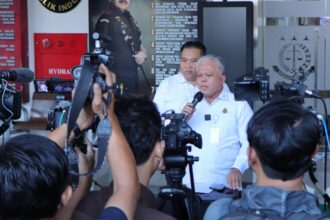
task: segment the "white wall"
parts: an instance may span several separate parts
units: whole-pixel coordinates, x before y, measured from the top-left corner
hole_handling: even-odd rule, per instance
[[[88,0],[82,0],[75,8],[68,12],[64,13],[55,13],[50,11],[44,7],[40,1],[32,0],[28,0],[28,44],[29,68],[34,71],[35,70],[34,41],[34,34],[37,33],[88,33]],[[30,115],[26,115],[26,111],[22,111],[22,116],[20,120],[27,120]],[[34,91],[33,83],[30,83],[30,100],[32,100],[32,96]],[[31,109],[31,102],[23,105],[27,110]]]
[[[28,44],[29,68],[34,71],[35,70],[34,43],[34,34],[37,33],[88,33],[88,0],[83,0],[72,10],[66,13],[55,13],[50,11],[43,6],[39,1],[33,0],[27,1],[28,5]],[[26,120],[30,117],[29,114],[31,107],[32,102],[23,104],[23,108],[20,120]],[[32,100],[32,96],[34,91],[34,86],[32,81],[30,84],[30,100]]]
[[[88,33],[88,0],[82,0],[75,8],[70,11],[66,13],[55,13],[50,11],[44,7],[40,1],[32,0],[28,1],[28,27],[29,49],[29,65],[30,69],[35,70],[34,55],[34,42],[33,37],[34,33]]]

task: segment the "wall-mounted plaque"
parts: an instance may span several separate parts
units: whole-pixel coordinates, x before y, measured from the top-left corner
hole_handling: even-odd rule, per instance
[[[53,12],[58,13],[64,13],[70,11],[76,7],[80,2],[80,0],[39,0],[39,1],[44,7]]]

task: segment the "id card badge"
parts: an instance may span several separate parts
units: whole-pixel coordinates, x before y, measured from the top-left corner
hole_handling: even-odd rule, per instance
[[[209,136],[210,143],[215,144],[219,144],[220,140],[220,130],[221,129],[217,128],[214,127],[210,129],[210,138]]]

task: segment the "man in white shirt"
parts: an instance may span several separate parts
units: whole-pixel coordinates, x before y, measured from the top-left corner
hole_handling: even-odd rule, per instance
[[[161,114],[169,110],[173,110],[177,113],[181,112],[186,103],[191,102],[195,94],[198,90],[196,84],[196,73],[195,66],[198,59],[202,56],[206,54],[206,47],[201,43],[197,41],[188,41],[181,46],[180,53],[180,66],[179,73],[175,75],[169,77],[163,80],[158,87],[153,101],[157,104],[158,109]]]
[[[222,62],[219,58],[212,55],[208,55],[199,59],[196,65],[197,75],[197,86],[204,96],[203,100],[194,108],[190,102],[184,107],[183,112],[189,119],[188,123],[194,130],[202,135],[203,144],[202,149],[192,148],[190,154],[199,157],[199,161],[194,163],[193,167],[196,193],[209,193],[213,190],[210,188],[220,189],[222,185],[227,188],[236,190],[241,188],[242,178],[242,174],[248,167],[246,151],[248,144],[246,129],[249,120],[254,113],[246,101],[235,101],[234,96],[225,84],[226,77],[225,72],[225,68]],[[190,179],[188,169],[183,179],[183,183],[190,187]]]

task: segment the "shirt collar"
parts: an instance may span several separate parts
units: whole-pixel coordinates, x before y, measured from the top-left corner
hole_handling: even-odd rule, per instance
[[[220,101],[218,100],[229,101],[232,94],[227,84],[225,82],[223,85],[223,88],[221,92],[217,98],[214,100]]]
[[[180,73],[179,71],[178,76],[178,83],[183,84],[188,84],[193,85],[185,79],[181,71]],[[196,87],[196,85],[193,86]]]

